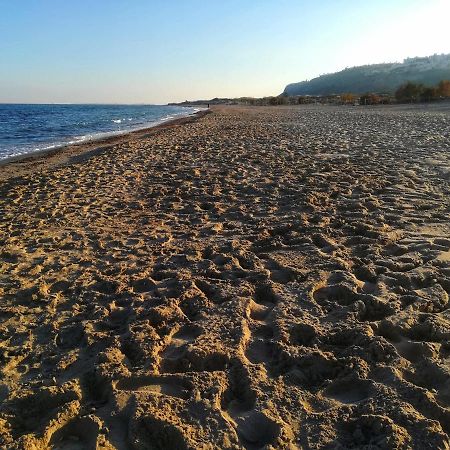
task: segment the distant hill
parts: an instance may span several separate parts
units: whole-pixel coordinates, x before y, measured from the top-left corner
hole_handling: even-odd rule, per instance
[[[373,92],[380,93],[392,93],[402,84],[407,81],[429,85],[435,85],[441,80],[450,78],[450,54],[444,54],[425,57],[406,58],[402,63],[388,63],[359,66],[345,69],[339,72],[323,75],[313,79],[287,85],[282,94],[289,95],[324,95],[339,94],[348,92],[359,93]]]

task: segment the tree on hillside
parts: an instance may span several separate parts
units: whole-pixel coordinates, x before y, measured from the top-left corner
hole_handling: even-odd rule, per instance
[[[443,97],[450,97],[450,80],[441,80],[438,85],[437,90],[437,95]]]
[[[380,103],[381,101],[380,97],[377,95],[372,93],[368,93],[363,95],[360,97],[360,105],[376,105]]]
[[[354,104],[356,100],[356,96],[351,93],[346,93],[341,95],[341,99],[344,104]]]
[[[268,104],[272,106],[279,105],[284,105],[288,104],[288,99],[286,96],[280,95],[282,96],[272,97],[268,97]]]
[[[424,89],[423,85],[410,82],[407,82],[399,87],[395,93],[396,99],[401,102],[403,101],[407,101],[411,102],[419,100]]]
[[[427,102],[434,100],[438,97],[438,90],[434,87],[424,87],[420,95],[421,100]]]

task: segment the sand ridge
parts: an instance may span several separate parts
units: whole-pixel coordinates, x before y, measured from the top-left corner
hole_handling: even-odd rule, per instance
[[[5,176],[0,187],[0,254],[1,334],[0,441],[4,448],[50,449],[142,449],[449,448],[450,420],[450,315],[448,307],[450,287],[450,203],[450,116],[447,111],[394,108],[345,108],[312,106],[272,108],[220,108],[198,121],[127,139],[68,164],[39,165],[39,170]]]

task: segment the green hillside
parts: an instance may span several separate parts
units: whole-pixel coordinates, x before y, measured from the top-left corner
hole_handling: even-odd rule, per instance
[[[446,55],[437,55],[405,59],[403,63],[390,63],[369,65],[347,68],[339,72],[323,75],[313,79],[287,85],[283,93],[287,95],[323,95],[338,94],[347,92],[360,93],[370,92],[385,93],[392,93],[403,83],[407,81],[429,85],[435,85],[441,80],[450,78],[450,54]]]

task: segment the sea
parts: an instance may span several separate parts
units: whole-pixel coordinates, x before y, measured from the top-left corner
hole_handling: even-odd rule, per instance
[[[12,157],[30,154],[34,152],[56,148],[71,144],[85,142],[125,133],[154,126],[173,119],[194,114],[199,108],[175,106],[143,105],[109,105],[79,104],[0,104],[0,161]]]

